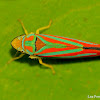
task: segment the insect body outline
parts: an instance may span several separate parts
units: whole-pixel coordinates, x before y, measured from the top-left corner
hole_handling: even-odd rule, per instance
[[[19,56],[12,59],[11,61],[18,59],[22,57],[26,54],[30,55],[29,56],[29,58],[34,59],[38,59],[40,64],[41,64],[51,69],[54,75],[55,73],[55,71],[51,65],[47,64],[42,61],[42,57],[46,57],[61,58],[74,58],[85,57],[100,56],[100,44],[92,43],[93,42],[88,42],[80,40],[70,38],[66,37],[52,35],[40,34],[38,33],[42,30],[49,28],[51,25],[51,23],[52,21],[49,22],[49,25],[46,26],[38,29],[36,30],[36,34],[32,32],[30,33],[28,33],[24,26],[24,25],[21,20],[19,20],[22,26],[25,33],[26,34],[16,37],[11,43],[11,45],[18,51],[23,52]]]

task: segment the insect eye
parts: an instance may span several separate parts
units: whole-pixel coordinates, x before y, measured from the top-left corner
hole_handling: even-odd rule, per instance
[[[21,52],[23,53],[25,51],[22,50]]]

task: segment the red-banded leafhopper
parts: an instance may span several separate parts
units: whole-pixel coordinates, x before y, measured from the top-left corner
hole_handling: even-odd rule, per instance
[[[49,68],[51,68],[52,72],[55,73],[55,72],[52,66],[47,64],[43,62],[42,63],[42,58],[45,57],[51,58],[49,57],[56,58],[72,58],[87,57],[100,56],[100,44],[92,43],[93,42],[88,42],[80,40],[70,38],[66,37],[50,35],[43,34],[39,34],[40,31],[46,29],[50,27],[51,23],[51,21],[50,21],[48,26],[43,27],[36,30],[36,33],[30,32],[32,33],[28,33],[24,26],[22,22],[20,21],[25,33],[26,34],[16,37],[11,43],[11,44],[16,50],[21,52],[21,55],[12,59],[11,61],[15,60],[20,58],[26,54],[30,55],[29,56],[29,58],[34,59],[38,59],[40,64],[41,64]]]

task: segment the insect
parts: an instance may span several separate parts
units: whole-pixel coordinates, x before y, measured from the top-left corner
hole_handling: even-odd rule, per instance
[[[11,44],[16,50],[21,52],[21,56],[20,54],[19,56],[12,59],[11,61],[18,59],[22,57],[26,54],[30,55],[29,56],[29,58],[34,59],[38,59],[40,64],[41,64],[51,69],[54,75],[55,71],[51,65],[47,64],[42,61],[42,57],[46,57],[50,58],[48,57],[59,58],[71,58],[88,57],[99,56],[100,54],[100,44],[93,43],[80,40],[70,38],[66,37],[56,36],[53,35],[39,34],[40,31],[48,28],[51,26],[51,22],[50,20],[49,25],[46,26],[38,29],[37,28],[36,33],[30,32],[32,33],[28,33],[24,26],[23,22],[20,19],[20,22],[22,26],[25,33],[26,34],[16,37],[11,43]]]

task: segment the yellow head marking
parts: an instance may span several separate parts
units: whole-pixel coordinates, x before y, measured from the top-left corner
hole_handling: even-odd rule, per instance
[[[20,37],[16,37],[11,43],[11,44],[15,49],[19,51],[23,51],[22,46],[22,42],[23,36],[18,36]]]

